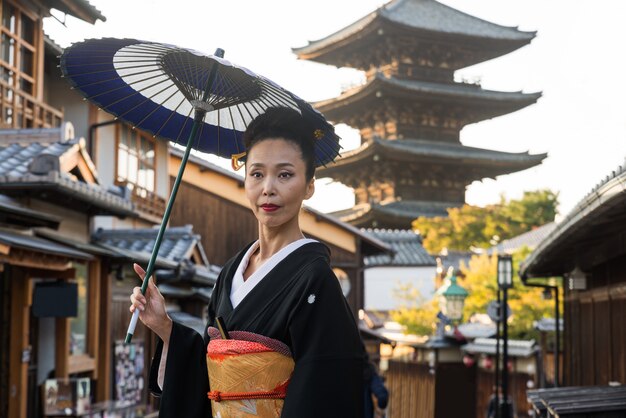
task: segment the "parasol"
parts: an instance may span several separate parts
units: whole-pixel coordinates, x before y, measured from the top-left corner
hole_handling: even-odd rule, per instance
[[[232,159],[234,169],[244,157],[243,132],[253,119],[274,107],[287,107],[298,111],[315,129],[316,166],[324,165],[337,157],[340,147],[334,129],[310,104],[268,79],[242,67],[237,66],[224,59],[224,50],[218,49],[213,56],[167,44],[131,39],[88,39],[66,49],[61,57],[61,70],[65,78],[90,101],[117,118],[153,135],[185,146],[185,152],[167,204],[142,286],[144,294],[153,271],[157,256],[191,149]],[[134,310],[125,341],[130,343],[140,311]]]

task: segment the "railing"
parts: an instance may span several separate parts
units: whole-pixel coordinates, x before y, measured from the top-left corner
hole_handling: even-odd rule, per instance
[[[50,128],[60,126],[63,120],[63,112],[38,100],[29,94],[19,90],[2,80],[0,80],[0,129],[41,128]]]
[[[140,214],[141,216],[158,223],[164,214],[166,205],[166,200],[153,192],[134,184],[130,184],[124,181],[117,180],[116,185],[127,186],[131,191],[131,200]]]

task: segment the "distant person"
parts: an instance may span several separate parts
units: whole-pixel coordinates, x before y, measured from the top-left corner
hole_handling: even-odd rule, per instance
[[[364,367],[364,418],[373,418],[375,409],[372,395],[376,398],[377,407],[382,410],[386,409],[388,402],[388,391],[384,385],[382,377],[378,374],[376,366],[371,362],[365,362]]]
[[[501,414],[497,414],[496,393],[496,386],[493,386],[493,393],[490,398],[487,409],[486,414],[486,418],[494,418],[497,416],[501,418],[505,418]],[[507,418],[515,418],[515,410],[514,405],[509,396],[509,401],[508,406],[509,410],[509,414]],[[498,394],[497,398],[500,404],[504,403],[503,402],[503,396],[501,388],[497,388],[497,394]]]

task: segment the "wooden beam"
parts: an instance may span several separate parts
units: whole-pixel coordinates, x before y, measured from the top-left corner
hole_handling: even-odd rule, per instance
[[[56,270],[54,271],[36,268],[26,268],[25,273],[28,277],[33,278],[38,278],[45,279],[43,278],[69,279],[73,279],[76,275],[76,271],[73,267],[63,271]]]
[[[68,365],[68,370],[69,374],[88,372],[92,371],[96,369],[96,360],[88,355],[84,354],[82,355],[75,355],[69,356]]]
[[[70,265],[69,261],[66,257],[54,255],[19,249],[15,249],[8,255],[0,254],[0,263],[5,263],[17,266],[62,271],[68,269]]]
[[[87,304],[88,308],[87,327],[87,352],[92,360],[92,378],[97,379],[99,374],[99,370],[96,366],[96,361],[93,359],[98,359],[99,349],[99,344],[100,338],[98,330],[100,326],[101,281],[101,262],[99,260],[88,263],[88,299]]]
[[[111,284],[112,279],[109,275],[109,264],[100,263],[101,290],[100,297],[104,302],[100,304],[100,321],[97,329],[99,333],[100,348],[96,357],[97,365],[97,370],[99,370],[96,396],[96,402],[100,402],[111,399],[111,373],[108,372],[112,366],[111,357],[112,346],[111,333],[111,303],[112,299]]]
[[[55,378],[68,378],[70,371],[69,363],[70,337],[70,319],[65,317],[61,318],[56,318],[55,325]]]
[[[9,347],[9,407],[8,416],[18,418],[25,418],[27,413],[28,385],[28,353],[30,353],[29,339],[30,319],[30,307],[32,300],[32,282],[28,280],[20,269],[13,269],[11,292],[11,327]]]
[[[0,254],[7,255],[10,253],[11,247],[12,246],[2,243],[0,243]]]

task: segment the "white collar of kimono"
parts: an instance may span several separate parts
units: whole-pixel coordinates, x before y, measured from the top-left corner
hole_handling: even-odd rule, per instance
[[[302,238],[287,245],[277,252],[270,258],[263,263],[248,279],[244,281],[243,274],[249,263],[250,258],[255,251],[259,248],[259,242],[258,240],[250,246],[238,266],[233,278],[230,296],[232,306],[235,308],[260,281],[278,264],[291,253],[305,244],[318,241],[312,239]]]

